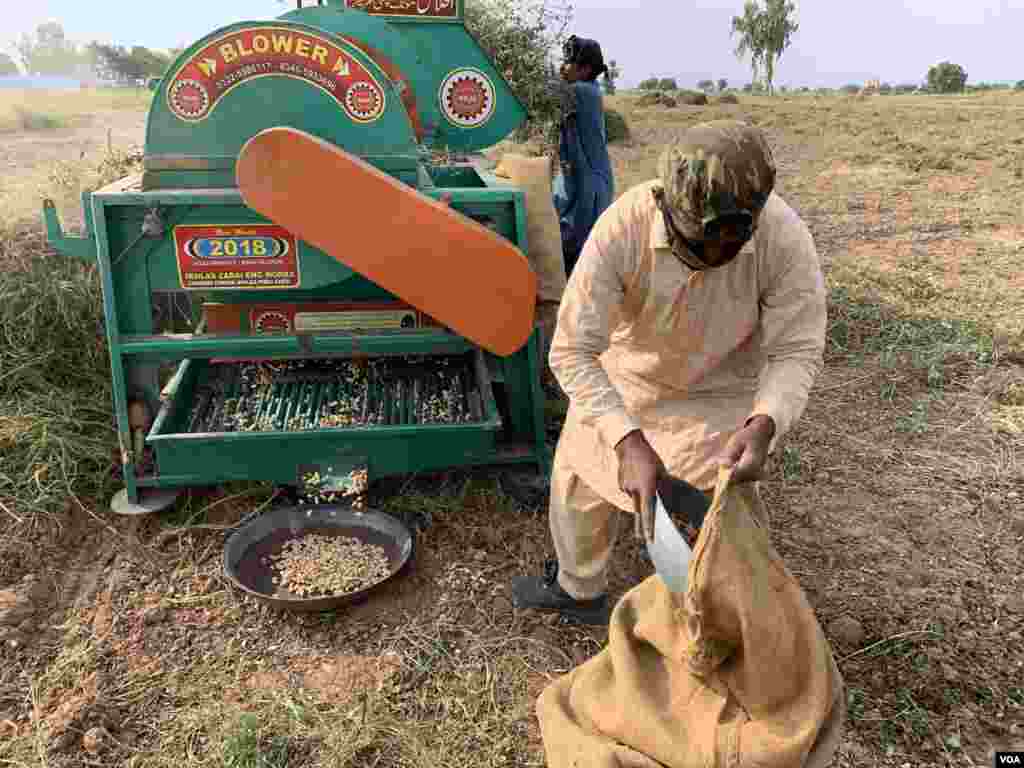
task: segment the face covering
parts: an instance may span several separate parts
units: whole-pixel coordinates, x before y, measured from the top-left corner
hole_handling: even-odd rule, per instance
[[[680,141],[666,149],[658,163],[662,187],[655,190],[655,199],[664,218],[669,240],[677,257],[691,269],[702,270],[721,266],[734,259],[756,231],[758,218],[774,187],[776,171],[771,151],[761,131],[755,127],[736,121],[713,121],[688,129]]]
[[[756,216],[736,215],[708,222],[703,239],[693,241],[680,231],[665,203],[663,196],[658,189],[655,194],[674,255],[691,269],[697,271],[720,267],[734,260],[756,231],[757,221]]]

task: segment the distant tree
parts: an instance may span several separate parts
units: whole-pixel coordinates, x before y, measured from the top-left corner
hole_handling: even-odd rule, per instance
[[[92,61],[95,75],[102,80],[119,80],[123,78],[119,71],[122,58],[127,58],[127,52],[122,48],[93,41],[87,47]]]
[[[143,78],[145,74],[139,61],[133,59],[131,51],[124,47],[93,42],[89,45],[96,59],[97,74],[104,79],[119,80],[135,80]]]
[[[840,90],[845,93],[850,94],[858,93],[861,89],[861,85],[852,83],[845,85]]]
[[[712,91],[714,88],[714,82],[709,79],[705,79],[698,81],[697,86],[698,89],[706,93]]]
[[[0,52],[0,76],[19,75],[19,70],[14,60],[8,55]]]
[[[944,61],[929,68],[927,75],[927,83],[929,91],[940,93],[955,93],[963,91],[967,80],[967,74],[962,66],[946,61]]]
[[[742,87],[742,91],[745,93],[751,93],[753,90],[753,83],[747,83]]]
[[[66,37],[62,25],[57,22],[48,22],[38,26],[34,34],[27,34],[14,44],[15,49],[29,75],[72,75],[79,71],[88,60],[82,50]]]
[[[171,62],[168,55],[140,46],[135,46],[130,49],[123,47],[103,44],[94,42],[89,46],[96,60],[97,73],[106,78],[118,80],[139,80],[162,76]]]
[[[1016,82],[1015,88],[1016,90],[1020,90],[1024,91],[1024,80],[1023,80]]]
[[[720,78],[717,82],[717,88],[719,92],[723,92],[727,90],[729,84],[728,80],[724,78]]]
[[[773,81],[777,63],[800,27],[795,20],[796,6],[792,0],[765,0],[766,6],[762,8],[759,0],[746,0],[743,16],[737,16],[732,19],[732,36],[740,35],[735,53],[740,60],[750,53],[755,82],[759,68],[764,67],[766,84],[769,95],[774,93]]]
[[[658,81],[658,90],[669,91],[679,90],[676,78],[663,78]]]
[[[131,59],[136,63],[138,69],[142,71],[141,78],[162,76],[171,62],[170,58],[166,54],[155,51],[139,46],[134,46],[131,50],[130,55]]]
[[[773,93],[773,84],[776,65],[785,50],[790,46],[793,35],[798,31],[799,26],[795,19],[796,7],[792,0],[766,0],[766,18],[764,26],[765,41],[764,45],[765,51],[766,83],[769,93]]]
[[[617,90],[616,82],[621,76],[621,71],[616,61],[611,59],[608,64],[608,72],[604,74],[603,85],[605,93],[609,95],[614,95]]]
[[[892,85],[888,83],[882,83],[879,87],[879,93],[884,94],[888,94],[892,93],[893,89]]]
[[[657,90],[660,82],[658,78],[650,78],[644,80],[639,83],[638,88],[642,90]]]
[[[747,0],[744,7],[744,13],[742,17],[733,17],[731,23],[733,36],[740,35],[734,53],[740,61],[749,54],[751,59],[752,81],[757,83],[762,62],[765,55],[764,40],[764,35],[761,29],[763,25],[763,17],[757,0]],[[743,90],[749,92],[746,86]]]

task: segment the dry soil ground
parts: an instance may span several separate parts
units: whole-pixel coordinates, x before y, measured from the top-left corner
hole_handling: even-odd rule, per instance
[[[513,574],[536,566],[550,550],[542,498],[512,500],[501,475],[457,473],[378,484],[370,504],[402,516],[423,531],[413,570],[378,600],[345,613],[305,617],[272,614],[234,593],[219,575],[224,530],[269,498],[265,488],[191,492],[172,513],[139,522],[108,515],[111,434],[104,352],[95,337],[98,291],[92,271],[46,256],[34,222],[18,227],[22,215],[37,216],[39,191],[68,194],[102,162],[109,127],[127,143],[141,142],[142,112],[111,109],[76,125],[3,135],[3,267],[5,274],[57,281],[61,289],[37,294],[10,279],[0,287],[1,305],[23,306],[43,331],[4,330],[0,404],[0,764],[23,766],[542,766],[543,758],[532,707],[544,683],[600,650],[605,633],[559,625],[511,610],[505,585]],[[784,446],[765,485],[777,547],[807,591],[837,655],[849,689],[851,721],[835,766],[989,766],[993,748],[1024,748],[1024,465],[1024,281],[1021,277],[1024,134],[1021,98],[774,98],[728,106],[637,110],[626,95],[614,101],[632,126],[632,142],[613,148],[620,190],[651,175],[659,148],[688,124],[714,117],[741,116],[769,130],[781,168],[780,191],[809,222],[822,256],[831,295],[827,364],[805,415]],[[614,560],[618,594],[652,572],[633,541],[624,541]],[[68,346],[95,385],[55,379]],[[70,342],[47,346],[44,333],[68,335]]]
[[[7,223],[28,217],[38,220],[41,196],[56,197],[68,213],[70,226],[79,225],[81,218],[77,198],[83,183],[88,184],[97,161],[110,149],[126,152],[143,145],[148,94],[132,89],[115,91],[89,91],[60,93],[9,91],[0,91],[0,221]]]

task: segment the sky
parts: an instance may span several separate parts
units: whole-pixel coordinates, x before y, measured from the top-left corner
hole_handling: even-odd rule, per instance
[[[880,0],[796,2],[800,28],[777,68],[776,85],[834,87],[876,78],[895,84],[923,82],[929,66],[947,59],[963,66],[971,83],[1024,80],[1024,64],[1014,66],[1024,22],[1024,0]],[[621,86],[630,87],[649,76],[676,77],[681,87],[694,86],[699,80],[726,78],[735,86],[750,81],[750,66],[733,56],[734,40],[730,39],[730,18],[742,12],[743,0],[706,0],[693,4],[672,0],[636,0],[632,6],[616,0],[575,0],[573,33],[600,41],[607,60],[616,60],[622,72]],[[185,45],[218,28],[237,21],[271,19],[295,6],[275,0],[176,0],[167,3],[148,0],[0,0],[0,44],[6,44],[48,20],[60,20],[68,37],[81,42],[92,41],[164,49]]]

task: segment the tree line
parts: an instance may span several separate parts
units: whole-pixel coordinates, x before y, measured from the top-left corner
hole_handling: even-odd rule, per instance
[[[512,0],[466,0],[467,27],[489,53],[531,113],[531,127],[550,126],[557,118],[559,108],[557,64],[561,46],[572,24],[572,10],[568,0],[536,0],[528,5]],[[14,43],[11,54],[0,53],[0,76],[19,73],[15,56],[29,75],[97,76],[106,80],[132,81],[161,76],[183,49],[160,51],[140,46],[125,47],[93,42],[83,46],[68,40],[59,22],[47,22]],[[810,92],[812,88],[776,88],[774,83],[777,64],[799,29],[792,0],[746,0],[742,15],[732,17],[731,34],[737,41],[734,53],[741,60],[749,56],[753,80],[735,89],[749,93]],[[967,74],[962,66],[944,60],[929,69],[923,87],[917,84],[881,85],[880,93],[981,91],[1007,87],[994,84],[967,85]],[[638,84],[644,90],[680,90],[676,78],[651,77]],[[606,93],[613,94],[622,69],[615,59],[608,59],[609,71],[602,84]],[[695,84],[700,91],[723,93],[731,88],[728,79],[702,79]],[[851,84],[837,90],[850,92],[860,90],[861,86]],[[1024,80],[1015,85],[1024,91]],[[831,92],[835,89],[815,89],[819,92]],[[586,37],[586,29],[576,32]]]
[[[775,92],[774,80],[777,65],[782,55],[789,47],[795,34],[800,30],[796,18],[796,8],[793,0],[763,0],[746,0],[742,15],[734,16],[731,21],[731,35],[737,40],[734,53],[741,61],[749,55],[752,74],[751,91],[765,91],[770,95]],[[922,90],[932,93],[958,93],[967,90],[967,73],[961,65],[945,60],[929,68],[923,88],[883,85],[878,92],[886,93]],[[703,81],[697,85],[703,90],[710,81]]]
[[[13,53],[0,53],[0,76],[18,74],[20,70],[14,57],[20,60],[23,70],[27,75],[44,76],[97,77],[104,80],[129,81],[161,76],[183,49],[178,48],[165,51],[152,50],[143,46],[115,46],[94,41],[84,46],[66,38],[64,29],[59,22],[48,22],[38,26],[34,33],[24,35],[12,44]]]
[[[967,83],[967,74],[963,67],[949,62],[942,62],[929,68],[923,83],[906,83],[900,84],[880,83],[876,90],[883,95],[921,92],[938,94],[982,92],[1000,90],[1024,90],[1024,80],[1014,83]],[[777,91],[781,93],[817,93],[822,94],[839,92],[851,94],[861,92],[865,87],[861,84],[852,83],[836,88],[819,88],[778,86]],[[677,79],[653,77],[639,82],[638,89],[648,91],[673,91],[680,90]],[[729,90],[729,81],[722,77],[717,82],[707,78],[696,82],[697,89],[706,93],[723,93]],[[763,81],[747,82],[738,89],[746,93],[762,94],[767,92],[767,87]]]

